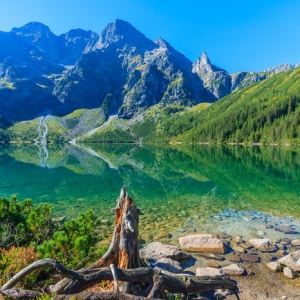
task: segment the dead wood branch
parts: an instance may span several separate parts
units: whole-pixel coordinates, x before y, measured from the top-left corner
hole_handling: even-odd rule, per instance
[[[79,278],[77,279],[83,278],[83,275],[76,272],[68,269],[66,268],[60,263],[56,260],[49,258],[45,258],[47,259],[42,259],[35,262],[31,264],[22,270],[14,276],[5,284],[4,284],[0,290],[3,291],[13,288],[15,285],[27,275],[38,269],[48,267],[54,268],[55,269],[63,275],[68,278]]]

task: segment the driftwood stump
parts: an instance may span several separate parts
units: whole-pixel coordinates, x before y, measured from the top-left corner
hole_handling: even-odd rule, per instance
[[[136,206],[132,198],[129,196],[125,186],[121,190],[120,195],[117,199],[116,207],[111,210],[115,212],[115,225],[113,234],[109,249],[102,257],[91,265],[79,270],[85,272],[91,272],[92,270],[110,266],[112,264],[121,269],[132,269],[144,266],[140,258],[138,240],[139,233],[138,229],[139,221],[139,217],[142,213]],[[66,289],[67,285],[71,286],[70,279],[64,279],[50,289],[53,292],[58,293]],[[122,289],[124,291],[128,291],[130,285],[126,284]],[[78,287],[78,281],[72,285],[73,289],[77,291],[76,287]]]
[[[50,258],[40,260],[33,263],[22,270],[0,288],[0,296],[6,296],[17,299],[31,299],[36,298],[40,295],[41,291],[32,291],[17,289],[15,287],[22,278],[37,269],[40,268],[50,267],[58,271],[65,278],[53,286],[50,286],[45,290],[50,293],[55,293],[57,299],[102,299],[131,300],[145,299],[142,297],[155,298],[166,298],[166,291],[173,293],[180,293],[187,297],[189,293],[198,292],[202,292],[219,288],[232,290],[236,293],[237,287],[235,283],[219,276],[211,277],[206,276],[202,277],[183,274],[162,274],[150,268],[143,264],[140,258],[138,243],[138,234],[139,216],[142,214],[128,194],[124,185],[122,189],[115,208],[115,226],[111,243],[107,252],[98,260],[91,265],[77,271],[69,270],[55,260]],[[100,285],[106,280],[111,290],[107,292],[103,291]],[[131,291],[134,295],[127,294]]]

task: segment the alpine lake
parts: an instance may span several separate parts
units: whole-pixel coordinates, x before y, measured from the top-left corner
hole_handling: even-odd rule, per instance
[[[129,194],[143,213],[140,217],[140,240],[142,244],[154,241],[177,244],[178,236],[185,234],[200,233],[215,233],[221,235],[242,235],[244,239],[261,236],[277,240],[286,236],[292,239],[299,239],[300,225],[300,149],[295,147],[266,147],[222,146],[197,145],[193,146],[177,145],[163,145],[159,146],[149,145],[93,144],[75,145],[67,144],[59,145],[49,144],[45,147],[28,144],[4,146],[0,151],[0,197],[9,197],[15,193],[20,201],[30,197],[35,204],[48,203],[54,207],[54,216],[59,220],[65,220],[92,209],[101,219],[101,228],[104,238],[109,240],[114,226],[114,213],[110,211],[115,205],[122,186],[126,185]]]

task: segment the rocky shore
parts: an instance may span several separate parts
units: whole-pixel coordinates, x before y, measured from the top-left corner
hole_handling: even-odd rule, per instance
[[[300,279],[298,276],[300,269],[300,240],[296,239],[283,238],[272,241],[270,239],[263,237],[246,240],[240,235],[231,236],[222,231],[217,234],[202,234],[184,235],[178,238],[178,243],[179,247],[158,242],[152,242],[140,250],[141,258],[152,267],[163,271],[169,273],[203,276],[226,276],[237,282],[239,289],[239,297],[246,300],[257,299],[299,299],[300,295]],[[225,290],[218,290],[213,293],[209,293],[199,296],[199,299],[236,299],[236,295],[231,295],[229,291]]]

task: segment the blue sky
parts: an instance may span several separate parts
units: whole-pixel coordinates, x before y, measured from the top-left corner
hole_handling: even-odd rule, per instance
[[[0,0],[0,30],[9,31],[14,27],[19,27],[31,21],[38,21],[48,25],[53,32],[58,35],[74,28],[90,29],[99,33],[109,23],[118,18],[129,22],[152,40],[161,37],[168,41],[174,48],[183,53],[194,63],[204,50],[214,64],[232,73],[239,71],[261,71],[267,68],[288,62],[294,64],[300,62],[300,0],[210,0],[205,1],[199,0],[105,0]]]

